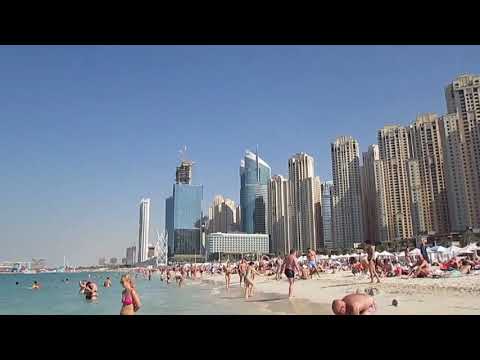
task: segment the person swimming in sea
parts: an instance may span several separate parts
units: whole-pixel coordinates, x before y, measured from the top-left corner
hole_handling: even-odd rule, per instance
[[[97,285],[93,282],[90,281],[85,284],[85,291],[84,289],[85,299],[88,300],[96,300],[98,296],[98,292]]]
[[[41,285],[36,281],[34,281],[34,283],[32,285],[31,289],[40,289]]]
[[[119,315],[133,315],[140,309],[141,305],[140,297],[138,295],[136,291],[134,282],[129,274],[124,274],[121,278],[120,282],[124,289],[122,293],[122,307]]]

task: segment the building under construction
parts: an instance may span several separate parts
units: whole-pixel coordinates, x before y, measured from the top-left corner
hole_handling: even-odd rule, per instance
[[[176,167],[176,183],[179,184],[191,184],[192,177],[192,173],[193,161],[183,160],[180,165]]]

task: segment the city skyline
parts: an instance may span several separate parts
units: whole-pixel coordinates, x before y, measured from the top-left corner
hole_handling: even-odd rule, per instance
[[[175,175],[172,171],[178,164],[178,151],[184,144],[188,145],[190,157],[196,162],[194,177],[205,188],[203,212],[215,194],[222,194],[239,204],[238,159],[246,148],[259,144],[260,152],[275,173],[287,174],[287,158],[298,152],[306,152],[315,158],[315,170],[321,181],[332,180],[329,144],[340,135],[352,136],[359,142],[361,153],[376,142],[377,131],[390,123],[407,127],[418,114],[433,112],[442,117],[446,112],[444,88],[462,73],[479,74],[480,50],[475,47],[308,47],[301,47],[92,47],[1,47],[0,65],[5,71],[2,90],[3,117],[0,126],[3,147],[0,156],[5,168],[0,195],[2,203],[0,224],[3,260],[19,260],[42,256],[51,264],[61,264],[64,255],[77,265],[97,263],[98,254],[123,258],[125,248],[135,243],[138,235],[138,219],[134,205],[143,197],[152,198],[150,227],[164,229],[164,205]],[[355,93],[343,107],[345,92]]]

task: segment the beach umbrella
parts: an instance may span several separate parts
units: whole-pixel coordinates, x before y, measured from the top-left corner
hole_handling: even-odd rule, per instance
[[[454,255],[458,254],[461,249],[462,248],[460,248],[456,246],[452,246],[447,249],[449,254]]]
[[[408,255],[417,256],[421,255],[421,253],[420,249],[416,248],[412,250],[408,253],[410,254]]]
[[[385,257],[391,257],[395,256],[391,253],[385,250],[386,251],[382,251],[379,255]]]

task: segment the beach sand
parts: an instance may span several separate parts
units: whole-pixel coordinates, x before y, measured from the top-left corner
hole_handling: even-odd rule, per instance
[[[375,314],[386,315],[480,315],[480,275],[471,275],[457,278],[437,279],[421,279],[383,278],[380,284],[371,284],[366,276],[355,277],[349,272],[339,272],[334,274],[321,274],[320,279],[314,276],[314,280],[295,280],[294,299],[288,300],[288,283],[284,275],[281,281],[277,281],[272,277],[256,277],[255,282],[256,287],[255,295],[247,301],[265,304],[265,309],[274,313],[297,314],[331,314],[331,303],[333,299],[340,298],[350,293],[374,287],[379,291],[375,294],[378,310]],[[229,291],[234,296],[241,297],[238,279],[238,275],[234,274],[232,278],[232,287]],[[218,287],[225,284],[223,275],[206,276],[203,281],[212,282]],[[392,305],[393,298],[399,302],[397,307]]]

